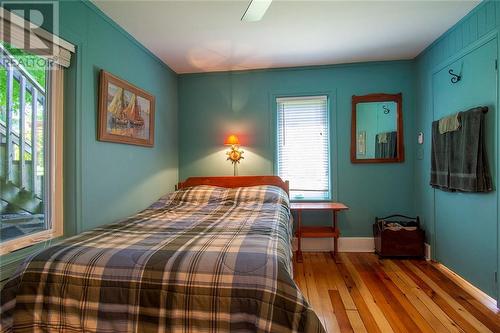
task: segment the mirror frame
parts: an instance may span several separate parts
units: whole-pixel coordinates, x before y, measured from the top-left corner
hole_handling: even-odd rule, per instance
[[[402,103],[402,93],[394,94],[377,93],[373,94],[359,96],[353,95],[352,98],[351,135],[351,163],[399,163],[404,162],[404,145],[403,126]],[[357,149],[356,144],[357,144],[356,135],[356,107],[358,103],[364,103],[368,102],[397,102],[397,158],[382,158],[358,159],[356,153]]]

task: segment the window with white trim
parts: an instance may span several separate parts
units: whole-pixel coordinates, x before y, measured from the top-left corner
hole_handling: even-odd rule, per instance
[[[331,200],[330,168],[328,96],[322,95],[320,96],[280,97],[276,99],[277,107],[277,173],[281,178],[290,182],[290,199],[295,200]]]
[[[68,67],[74,46],[38,27],[34,28],[21,17],[0,7],[0,27],[9,29],[0,34],[0,256],[1,255],[63,235],[63,133],[64,67]],[[28,37],[40,44],[26,46],[24,39]],[[34,47],[43,44],[46,48]],[[35,40],[34,31],[39,33]],[[49,44],[51,52],[47,51]]]

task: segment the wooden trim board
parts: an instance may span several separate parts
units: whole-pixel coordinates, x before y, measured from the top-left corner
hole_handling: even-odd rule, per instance
[[[267,176],[230,176],[208,177],[191,177],[182,182],[178,182],[178,189],[201,185],[209,185],[229,188],[253,186],[264,185],[272,185],[280,187],[289,195],[289,181],[284,181],[278,176],[265,175]]]

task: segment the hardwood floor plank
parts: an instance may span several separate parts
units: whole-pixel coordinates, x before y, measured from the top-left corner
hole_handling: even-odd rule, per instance
[[[394,297],[397,301],[401,307],[401,309],[412,320],[413,324],[417,326],[420,331],[425,333],[434,332],[433,328],[431,327],[421,314],[413,305],[404,293],[397,287],[395,283],[383,270],[381,262],[375,257],[369,254],[366,254],[360,258],[366,261],[373,267],[374,271],[378,278],[384,285],[387,289]],[[399,310],[396,308],[396,312]]]
[[[314,268],[315,276],[318,286],[322,290],[338,290],[333,279],[331,279],[331,272],[328,268],[336,264],[332,260],[328,261],[321,253],[315,253],[311,255],[313,259],[312,264]]]
[[[304,253],[304,263],[294,263],[294,280],[328,332],[382,333],[399,332],[410,332],[439,333],[500,332],[500,312],[489,298],[464,281],[436,265],[425,261],[407,260],[379,259],[375,254],[361,253],[340,253],[334,261],[328,253]]]
[[[430,309],[420,300],[418,293],[414,291],[412,287],[403,281],[400,276],[395,272],[397,271],[390,266],[391,260],[384,260],[381,265],[385,273],[389,276],[396,287],[400,289],[403,294],[407,297],[409,301],[427,322],[431,327],[433,332],[444,333],[449,331]]]
[[[318,265],[314,265],[315,259],[315,253],[309,253],[303,252],[305,276],[308,286],[309,298],[310,304],[317,313],[319,318],[322,322],[327,332],[340,332],[340,329],[332,307],[331,303],[326,295],[328,295],[328,290],[320,289],[322,284],[324,289],[324,284],[319,281],[323,278],[317,268]]]
[[[425,262],[410,261],[437,284],[457,302],[462,306],[472,315],[476,318],[493,332],[500,332],[500,316],[491,316],[491,310],[482,304],[478,302],[476,298],[460,287],[440,270],[432,265]]]
[[[356,310],[346,310],[347,315],[350,323],[352,327],[354,333],[368,333],[368,332],[362,320],[358,311]]]
[[[339,262],[337,266],[340,273],[350,294],[350,296],[355,304],[357,310],[352,310],[346,309],[348,316],[351,311],[356,311],[359,315],[367,332],[374,333],[381,333],[379,328],[366,303],[360,293],[350,274],[345,266],[341,261],[341,258],[336,261]],[[351,324],[353,328],[356,327],[356,322],[352,322],[350,315]]]
[[[338,265],[339,271],[340,271],[345,281],[350,294],[355,303],[358,310],[357,311],[367,331],[371,333],[379,333],[381,332],[370,311],[359,291],[358,288],[352,279],[350,274],[343,263]],[[351,320],[351,323],[354,328],[354,324]],[[346,310],[349,311],[356,311],[354,310]]]
[[[336,285],[336,280],[333,278],[334,274],[337,274],[337,271],[335,270],[336,264],[335,262],[329,253],[317,253],[319,262],[322,266],[322,268],[321,266],[323,272],[327,277],[326,282],[328,285],[329,290],[338,290],[337,283]]]
[[[344,307],[338,290],[329,290],[329,294],[334,313],[338,322],[338,325],[340,329],[340,332],[353,332],[353,329],[351,325],[345,309]]]
[[[432,280],[428,275],[423,273],[419,268],[412,263],[413,262],[405,259],[404,264],[408,267],[426,283],[430,287],[439,295],[446,300],[449,305],[475,328],[478,332],[493,332],[469,312],[459,303]]]
[[[305,279],[304,272],[303,263],[294,262],[294,279],[305,298],[308,299],[308,293],[307,284]]]
[[[452,271],[441,264],[433,262],[430,262],[431,265],[441,272],[450,279],[450,280],[472,296],[476,301],[485,307],[491,312],[486,312],[488,316],[492,312],[500,319],[500,310],[497,306],[497,302],[493,299],[480,290],[469,283]]]
[[[379,306],[375,301],[373,296],[355,267],[346,254],[342,253],[340,254],[343,263],[349,272],[362,297],[365,302],[377,325],[380,330],[385,333],[394,332],[394,331],[388,320]]]
[[[428,295],[432,302],[432,305],[436,306],[451,320],[451,324],[461,331],[466,332],[479,332],[474,327],[457,312],[453,308],[441,295],[437,293],[429,286],[417,275],[408,267],[401,261],[397,261],[396,263],[407,276],[416,283],[417,286],[427,295]],[[448,330],[452,327],[447,326]],[[425,305],[431,305],[430,303]],[[440,318],[443,320],[446,318]]]
[[[464,332],[448,315],[439,305],[435,303],[435,295],[432,291],[428,291],[425,287],[422,289],[420,285],[417,284],[418,280],[413,277],[411,271],[410,274],[400,267],[400,263],[390,261],[392,262],[388,263],[391,267],[397,273],[399,277],[414,293],[420,300],[440,321],[444,325],[448,331],[453,332]]]
[[[328,332],[342,332],[340,326],[340,321],[331,302],[328,297],[325,297],[332,288],[336,288],[335,284],[331,280],[328,273],[326,269],[330,264],[334,264],[333,262],[329,263],[321,253],[311,253],[312,263],[312,268],[313,266],[315,280],[317,284],[318,290],[322,291],[321,295],[322,295],[321,299],[322,301],[321,305],[323,312],[325,323],[327,327]]]
[[[330,267],[331,280],[332,279],[341,297],[343,303],[346,310],[357,310],[357,307],[354,302],[351,295],[350,291],[349,291],[341,274],[339,271],[339,265],[333,263]],[[324,256],[328,256],[331,258],[329,253],[324,253]],[[336,256],[339,257],[341,256]],[[341,259],[336,259],[339,260]]]
[[[384,283],[380,279],[371,265],[370,265],[358,255],[347,255],[357,269],[374,299],[376,304],[380,307],[391,326],[395,332],[405,333],[408,332],[422,332],[413,321],[404,308],[398,301],[394,295],[387,289]]]

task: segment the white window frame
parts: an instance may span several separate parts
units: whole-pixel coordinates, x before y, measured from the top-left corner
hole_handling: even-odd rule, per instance
[[[4,242],[0,242],[0,255],[7,254],[20,249],[34,245],[38,243],[62,236],[64,232],[63,211],[63,123],[64,76],[63,68],[55,64],[47,72],[47,78],[46,113],[47,119],[45,133],[45,170],[48,170],[45,177],[44,210],[44,216],[48,229],[27,235],[15,238]]]
[[[332,132],[331,115],[330,116],[331,108],[331,98],[330,93],[309,93],[311,94],[303,93],[305,94],[275,95],[274,95],[272,99],[274,114],[273,116],[275,120],[274,124],[275,136],[275,157],[274,166],[275,174],[280,175],[279,164],[279,130],[278,103],[280,99],[303,99],[319,97],[326,97],[327,129],[328,129],[327,142],[327,148],[328,154],[327,158],[328,162],[328,197],[324,198],[317,198],[313,199],[309,198],[297,198],[289,197],[292,202],[298,201],[301,202],[319,202],[332,201],[334,194],[334,190],[332,184],[332,153],[331,136]],[[290,188],[290,192],[294,189]]]

